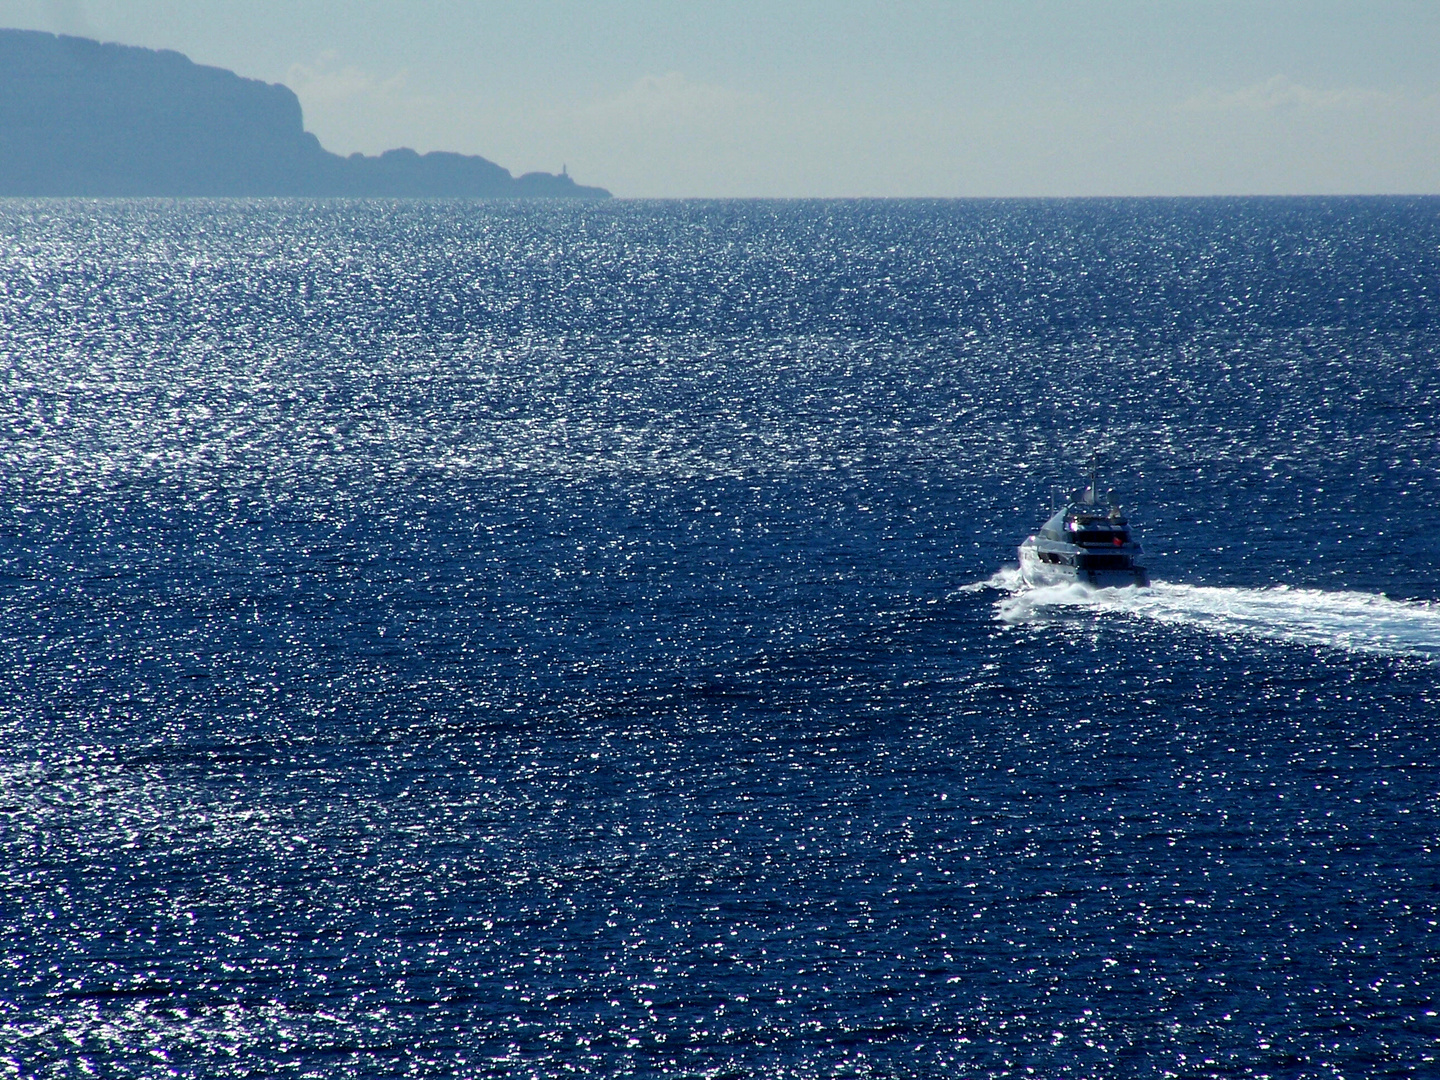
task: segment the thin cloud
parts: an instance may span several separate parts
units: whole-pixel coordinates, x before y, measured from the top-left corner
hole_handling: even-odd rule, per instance
[[[1299,84],[1282,75],[1276,75],[1262,82],[1231,91],[1209,89],[1186,100],[1181,107],[1187,110],[1201,112],[1274,112],[1286,110],[1366,110],[1386,107],[1396,104],[1398,99],[1392,95],[1366,88],[1349,87],[1333,90],[1322,90]]]
[[[609,128],[626,128],[648,130],[682,127],[690,128],[730,122],[764,111],[767,105],[761,95],[740,92],[718,85],[691,81],[678,71],[661,75],[646,75],[617,95],[584,107],[579,111],[583,120]]]
[[[301,101],[307,130],[314,132],[326,148],[338,153],[377,153],[396,146],[410,146],[422,152],[429,149],[456,149],[443,126],[448,102],[438,97],[413,91],[407,70],[402,69],[381,77],[358,67],[339,62],[336,52],[324,51],[310,63],[294,63],[288,68],[286,83]]]
[[[291,64],[287,74],[287,83],[305,103],[321,106],[359,101],[397,98],[406,87],[407,73],[404,69],[385,79],[379,79],[354,66],[335,67],[336,53],[327,51],[319,56],[314,64]]]
[[[45,5],[52,28],[56,33],[87,37],[97,37],[95,30],[90,21],[84,5],[80,0],[48,0]]]

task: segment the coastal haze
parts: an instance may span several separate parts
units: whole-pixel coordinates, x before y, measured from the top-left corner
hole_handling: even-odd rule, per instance
[[[325,151],[314,135],[303,130],[300,104],[292,91],[193,63],[179,54],[30,31],[0,30],[0,195],[37,196],[607,197],[602,189],[578,186],[567,176],[532,173],[518,178],[484,158],[437,152],[421,155],[410,149],[390,150],[374,158],[356,154],[343,158]]]
[[[294,89],[321,144],[340,155],[409,147],[482,156],[518,173],[561,170],[625,196],[1000,196],[1425,193],[1440,190],[1440,6],[1402,0],[1278,2],[980,2],[855,0],[670,4],[654,0],[494,0],[488,3],[213,0],[200,4],[161,0],[0,0],[0,24],[179,51],[196,61]]]

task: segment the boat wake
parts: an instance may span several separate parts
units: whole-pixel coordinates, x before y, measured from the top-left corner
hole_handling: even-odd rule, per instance
[[[1370,593],[1298,589],[1282,586],[1260,589],[1197,586],[1155,581],[1149,589],[1129,588],[1096,589],[1080,584],[1027,587],[1016,568],[1006,568],[978,586],[1008,592],[995,606],[998,618],[1011,624],[1034,621],[1063,608],[1084,608],[1133,616],[1164,624],[1194,627],[1217,633],[1366,653],[1440,660],[1440,603],[1397,600]]]

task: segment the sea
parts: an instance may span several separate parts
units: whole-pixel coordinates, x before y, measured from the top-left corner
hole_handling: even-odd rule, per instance
[[[0,1077],[1368,1078],[1440,1076],[1440,206],[1435,197],[952,201],[0,201]],[[1015,548],[1084,477],[1091,455],[1147,550],[1152,589],[1025,588]]]

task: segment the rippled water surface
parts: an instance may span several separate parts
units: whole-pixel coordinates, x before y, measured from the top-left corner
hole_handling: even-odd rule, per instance
[[[1434,1077],[1440,1044],[1440,524],[1436,418],[1440,405],[1440,200],[642,204],[0,202],[0,1076]],[[1019,589],[1013,552],[1096,446],[1151,555],[1153,590]]]

